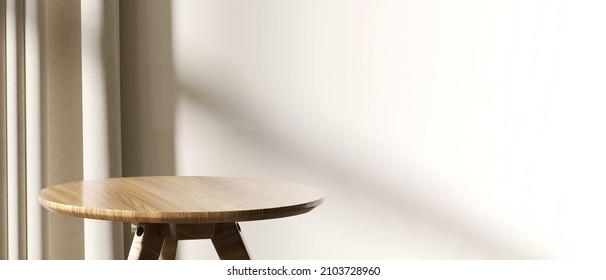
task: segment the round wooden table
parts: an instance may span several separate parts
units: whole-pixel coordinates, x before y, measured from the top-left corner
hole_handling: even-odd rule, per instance
[[[78,217],[114,221],[129,222],[137,225],[128,259],[175,259],[178,240],[197,239],[211,239],[220,259],[250,259],[236,222],[279,218],[306,213],[322,203],[324,192],[316,188],[298,184],[265,180],[237,178],[212,177],[156,176],[154,177],[128,177],[65,183],[43,189],[38,196],[38,200],[45,208],[61,214]]]

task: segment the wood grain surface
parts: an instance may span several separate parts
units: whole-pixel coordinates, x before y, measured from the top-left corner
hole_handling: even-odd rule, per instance
[[[154,177],[129,177],[66,183],[46,188],[39,192],[38,200],[46,209],[66,215],[94,219],[140,223],[219,223],[258,220],[285,217],[305,213],[322,203],[324,192],[314,187],[291,183],[266,180],[238,178],[214,177],[156,176]]]

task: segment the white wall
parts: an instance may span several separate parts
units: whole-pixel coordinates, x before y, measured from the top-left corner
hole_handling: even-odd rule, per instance
[[[243,233],[254,259],[505,259],[602,258],[606,247],[604,172],[606,165],[605,104],[606,45],[604,5],[597,1],[391,1],[177,0],[167,1],[137,1],[122,4],[122,77],[125,175],[216,175],[269,178],[298,182],[320,187],[328,193],[324,204],[308,214],[284,219],[242,223]],[[179,258],[216,258],[209,241],[188,241],[179,246]]]

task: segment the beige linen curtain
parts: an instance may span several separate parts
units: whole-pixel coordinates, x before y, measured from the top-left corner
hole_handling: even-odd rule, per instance
[[[0,106],[0,259],[120,259],[124,258],[123,224],[72,218],[50,213],[41,207],[37,200],[38,191],[47,186],[63,182],[121,176],[119,81],[118,0],[0,0],[0,76],[2,96]]]

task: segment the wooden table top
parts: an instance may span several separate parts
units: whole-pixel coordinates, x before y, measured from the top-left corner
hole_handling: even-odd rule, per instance
[[[292,183],[253,179],[217,177],[154,176],[156,177],[129,177],[66,183],[53,186],[41,190],[38,196],[39,202],[49,210],[66,215],[86,218],[137,223],[216,223],[258,220],[285,217],[305,213],[322,203],[324,192],[316,188]]]

